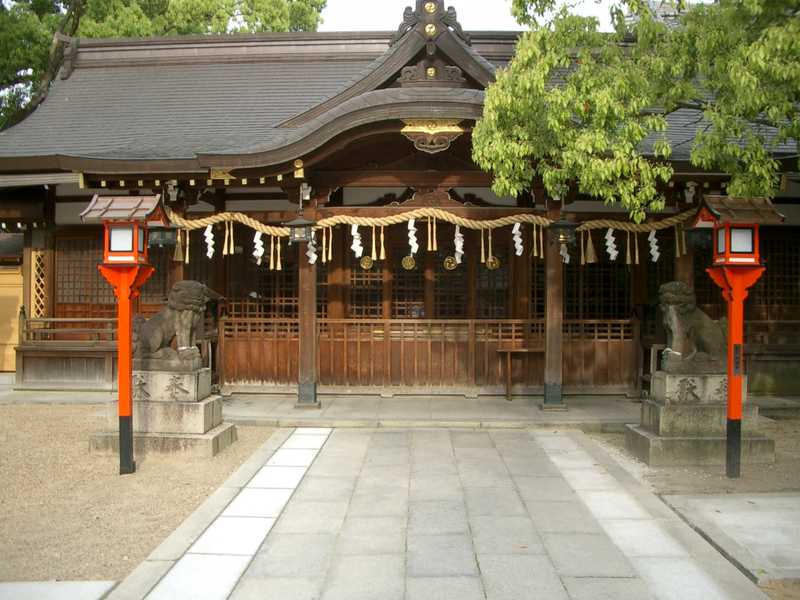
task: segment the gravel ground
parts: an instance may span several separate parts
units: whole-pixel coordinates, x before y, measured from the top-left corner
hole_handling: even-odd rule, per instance
[[[213,459],[183,459],[155,456],[137,457],[137,474],[126,476],[118,475],[118,457],[88,453],[90,433],[104,429],[104,407],[96,405],[2,405],[0,409],[0,572],[0,581],[53,580],[119,580],[128,574],[212,492],[272,434],[272,428],[237,426],[239,441]]]
[[[617,457],[626,469],[658,494],[690,494],[755,493],[800,491],[800,418],[789,418],[778,420],[763,418],[759,421],[761,431],[776,441],[776,462],[769,465],[742,465],[742,477],[737,480],[727,479],[724,466],[704,467],[700,466],[686,467],[650,467],[632,458],[625,450],[624,434],[592,434],[605,449]],[[760,587],[773,600],[800,600],[800,581],[777,581]]]

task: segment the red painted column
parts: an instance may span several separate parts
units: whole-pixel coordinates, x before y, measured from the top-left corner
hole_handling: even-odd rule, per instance
[[[727,376],[728,387],[727,404],[726,474],[730,478],[739,478],[741,473],[741,427],[743,394],[744,360],[744,342],[743,337],[744,303],[747,297],[749,288],[756,283],[765,269],[760,266],[720,266],[708,268],[707,271],[713,280],[722,290],[723,296],[727,303],[728,321]]]

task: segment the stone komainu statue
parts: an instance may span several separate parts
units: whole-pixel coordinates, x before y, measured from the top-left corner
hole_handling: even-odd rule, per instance
[[[202,337],[205,309],[208,300],[218,298],[217,294],[198,281],[180,281],[173,286],[168,295],[167,305],[158,313],[150,319],[139,317],[134,321],[133,334],[133,356],[140,364],[140,368],[174,369],[187,368],[191,369],[200,367],[200,352],[196,345],[197,340]],[[176,339],[177,351],[171,347],[172,339]]]
[[[660,307],[663,317],[663,322],[667,332],[667,347],[662,354],[662,370],[671,373],[699,374],[704,373],[724,373],[726,369],[726,360],[727,344],[726,337],[727,323],[725,319],[716,322],[696,306],[696,297],[693,289],[683,282],[673,281],[661,286],[659,292]]]

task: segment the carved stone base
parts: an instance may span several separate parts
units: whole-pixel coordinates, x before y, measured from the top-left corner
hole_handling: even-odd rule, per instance
[[[654,374],[651,383],[651,398],[642,401],[640,425],[628,425],[626,433],[626,449],[636,457],[651,466],[686,465],[723,465],[726,459],[727,411],[727,376],[719,374],[687,375],[670,374],[659,371]],[[758,406],[744,403],[743,407],[742,432],[742,463],[774,463],[774,441],[758,433]],[[743,381],[743,399],[746,399],[746,381]]]
[[[676,437],[662,437],[637,425],[628,425],[625,437],[627,450],[637,458],[651,466],[702,465],[724,465],[726,461],[726,437],[700,437],[696,436]],[[775,441],[762,435],[743,435],[741,463],[746,464],[774,463]]]
[[[134,433],[134,456],[152,454],[178,454],[190,457],[208,458],[214,456],[229,446],[237,440],[237,434],[236,427],[230,423],[224,423],[202,434],[156,433]],[[90,439],[90,450],[103,453],[118,453],[119,436],[117,432],[94,433]]]
[[[201,368],[193,371],[183,372],[156,370],[133,370],[133,390],[134,404],[145,401],[154,402],[197,402],[209,396],[211,391],[211,368]]]
[[[222,423],[222,400],[220,396],[211,396],[198,402],[134,402],[133,407],[133,431],[139,433],[186,433],[201,434],[206,432]],[[108,422],[110,431],[118,428],[117,404],[112,402],[109,406]]]
[[[652,399],[668,404],[725,404],[727,400],[727,376],[723,374],[674,374],[658,371],[652,375],[650,395]],[[746,399],[747,380],[743,377],[743,399]]]
[[[653,400],[643,400],[641,408],[641,426],[656,435],[668,437],[695,436],[720,436],[725,437],[727,429],[727,406],[723,404],[697,404],[693,405],[667,404]],[[758,432],[758,406],[748,404],[743,407],[742,431],[746,434]]]

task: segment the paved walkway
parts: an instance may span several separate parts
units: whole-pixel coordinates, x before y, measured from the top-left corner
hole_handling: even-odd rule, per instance
[[[727,556],[746,570],[762,584],[774,579],[800,579],[800,493],[773,493],[766,494],[684,495],[667,496],[665,500],[707,538],[711,540]]]
[[[310,599],[452,600],[537,598],[585,600],[610,599],[708,600],[765,598],[761,592],[663,503],[645,490],[582,433],[539,430],[335,429],[282,430],[257,454],[255,467],[247,464],[115,591],[110,598],[162,598],[291,600]]]
[[[592,396],[570,397],[566,399],[569,411],[541,411],[541,397],[516,397],[510,402],[501,396],[483,396],[472,398],[461,395],[446,396],[414,395],[387,398],[376,395],[322,395],[320,409],[296,408],[294,395],[267,395],[235,394],[225,399],[224,412],[226,420],[242,423],[260,423],[278,426],[375,427],[520,427],[551,425],[568,425],[586,428],[622,428],[624,424],[639,422],[640,403],[621,396]]]

